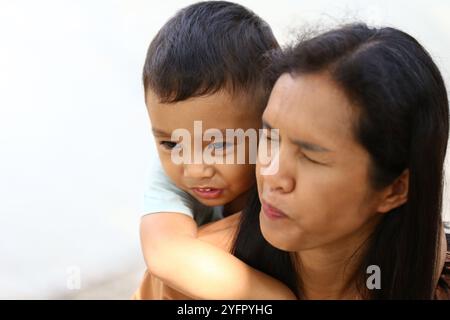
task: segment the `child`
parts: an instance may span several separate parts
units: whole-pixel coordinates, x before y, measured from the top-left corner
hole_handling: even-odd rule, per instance
[[[255,190],[255,169],[253,164],[209,164],[192,161],[176,164],[173,160],[174,151],[178,150],[190,155],[190,143],[171,140],[171,133],[180,128],[195,138],[198,134],[194,126],[200,123],[203,131],[213,128],[221,130],[231,129],[256,130],[261,127],[261,115],[270,91],[270,84],[262,74],[266,63],[265,53],[279,47],[270,28],[263,20],[242,6],[224,1],[207,1],[188,6],[180,11],[164,25],[150,44],[143,71],[143,77],[147,107],[160,160],[165,173],[157,168],[146,194],[146,213],[141,222],[141,241],[143,253],[149,272],[173,288],[191,297],[199,299],[285,299],[294,298],[293,293],[280,282],[250,267],[232,255],[196,238],[198,224],[220,218],[219,207],[224,217],[243,209],[248,195]],[[207,150],[217,157],[225,156],[234,150],[235,140],[216,139],[210,143],[202,143],[201,150]],[[266,288],[276,288],[273,294]],[[247,160],[250,152],[246,145]]]

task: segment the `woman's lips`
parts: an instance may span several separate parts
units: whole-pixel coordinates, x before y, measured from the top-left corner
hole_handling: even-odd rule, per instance
[[[215,199],[221,196],[223,189],[211,188],[192,188],[192,189],[196,195],[197,194],[200,197],[206,199]]]
[[[278,209],[263,201],[262,202],[262,206],[264,214],[270,219],[273,220],[285,218],[287,217],[282,211]]]

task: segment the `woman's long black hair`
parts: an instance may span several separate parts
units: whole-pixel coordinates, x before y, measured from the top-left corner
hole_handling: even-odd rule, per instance
[[[351,24],[300,42],[295,46],[285,50],[274,59],[274,69],[277,76],[288,72],[294,77],[299,75],[327,71],[358,109],[359,118],[354,129],[356,139],[369,152],[372,164],[371,184],[376,189],[380,189],[392,183],[405,169],[409,169],[408,202],[384,215],[381,221],[371,236],[359,272],[355,275],[363,297],[370,299],[429,299],[433,297],[436,281],[435,277],[442,224],[443,169],[449,130],[449,114],[447,93],[441,74],[427,51],[412,36],[393,28],[371,28],[363,24]],[[260,204],[257,197],[252,199],[243,214],[232,252],[250,265],[279,279],[301,297],[298,275],[291,254],[272,247],[262,236],[259,223]],[[378,265],[381,271],[381,290],[369,290],[365,289],[366,269],[370,265]]]

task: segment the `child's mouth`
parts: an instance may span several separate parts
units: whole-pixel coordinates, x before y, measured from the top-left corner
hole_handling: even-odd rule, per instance
[[[206,199],[214,199],[219,198],[223,191],[223,189],[211,188],[192,188],[193,191],[200,197]]]

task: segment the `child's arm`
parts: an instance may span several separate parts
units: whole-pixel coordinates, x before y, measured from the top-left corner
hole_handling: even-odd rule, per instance
[[[194,220],[186,215],[175,213],[158,213],[142,217],[140,230],[142,251],[149,271],[155,276],[177,291],[196,299],[295,299],[294,294],[281,282],[249,266],[229,253],[213,245],[196,238],[197,234],[197,227]]]

